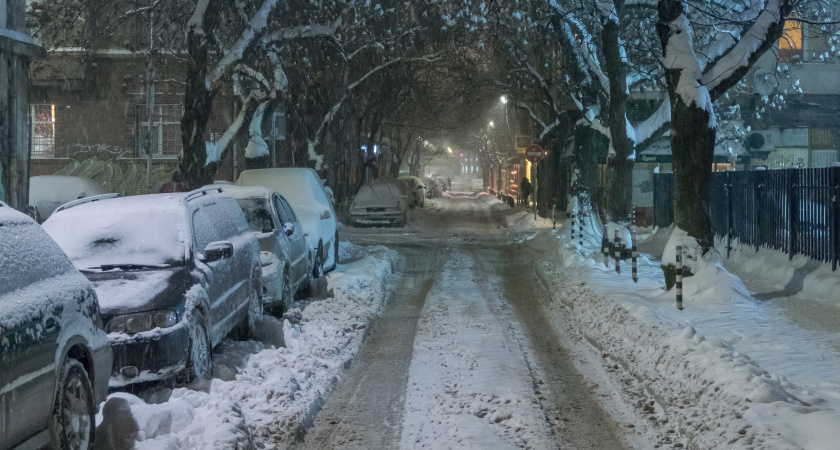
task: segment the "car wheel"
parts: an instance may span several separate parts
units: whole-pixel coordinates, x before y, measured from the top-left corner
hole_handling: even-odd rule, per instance
[[[93,449],[95,427],[95,408],[92,387],[87,372],[82,364],[74,359],[67,359],[62,367],[57,386],[57,390],[50,425],[52,436],[52,448],[61,449]]]
[[[242,326],[243,333],[242,334],[243,339],[250,339],[254,337],[258,326],[264,315],[264,304],[261,292],[261,285],[259,277],[256,272],[252,275],[249,296],[248,312],[245,323]]]
[[[315,259],[313,267],[313,278],[318,278],[323,276],[324,272],[323,243],[319,241],[318,247],[316,251]]]
[[[293,306],[294,300],[294,292],[292,288],[291,281],[291,277],[290,272],[288,267],[284,270],[282,293],[283,297],[282,308],[278,315],[281,315],[287,311]]]
[[[337,231],[336,231],[334,243],[334,263],[333,267],[335,268],[339,263],[339,236]]]
[[[212,348],[204,318],[200,313],[196,312],[194,318],[190,325],[190,331],[189,354],[186,368],[187,378],[187,383],[195,379],[208,379],[212,374]]]

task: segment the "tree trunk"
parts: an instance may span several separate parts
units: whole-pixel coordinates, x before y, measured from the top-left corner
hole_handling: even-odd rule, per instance
[[[626,69],[622,61],[620,47],[619,26],[617,22],[606,18],[603,25],[602,37],[604,58],[605,63],[604,68],[610,82],[609,115],[609,123],[611,140],[615,155],[609,162],[605,196],[605,208],[608,221],[625,221],[629,219],[632,205],[632,177],[633,161],[628,159],[633,154],[634,142],[628,136],[628,123],[626,118],[627,102],[628,97],[626,79]],[[617,9],[621,7],[621,2],[616,0],[615,5]]]
[[[675,225],[697,240],[704,254],[712,248],[714,243],[709,212],[709,201],[712,167],[716,133],[711,100],[704,106],[693,101],[688,105],[684,100],[685,88],[680,82],[681,76],[691,76],[691,72],[683,73],[684,68],[666,68],[665,77],[671,103],[671,149],[675,181],[674,204]],[[664,53],[666,53],[671,39],[688,39],[684,36],[672,34],[675,30],[670,24],[684,14],[684,7],[681,0],[660,0],[658,6],[659,21],[656,26]],[[706,88],[698,83],[696,89],[700,92]],[[693,55],[680,54],[683,59]],[[681,63],[686,67],[692,67],[685,63]],[[698,94],[694,98],[704,98]],[[663,59],[671,55],[664,54]]]
[[[206,127],[211,113],[214,94],[206,84],[208,65],[208,48],[210,44],[204,31],[213,28],[218,7],[211,1],[204,16],[203,24],[199,27],[195,26],[190,28],[187,33],[187,58],[184,112],[181,123],[182,151],[179,160],[180,171],[188,187],[192,189],[212,183],[219,163],[206,164],[207,155],[205,140]]]
[[[578,126],[575,131],[575,138],[574,161],[575,173],[572,177],[572,185],[570,191],[577,197],[583,213],[596,211],[597,168],[599,155],[605,154],[607,147],[607,138],[600,133],[586,126]]]

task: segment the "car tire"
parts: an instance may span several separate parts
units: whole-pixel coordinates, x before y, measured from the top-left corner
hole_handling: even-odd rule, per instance
[[[333,270],[339,263],[339,236],[337,230],[335,234],[334,247],[334,261]]]
[[[248,302],[248,310],[245,320],[241,325],[241,332],[238,333],[241,340],[248,340],[254,338],[260,322],[263,318],[265,307],[262,295],[260,277],[256,271],[251,278]]]
[[[315,258],[313,265],[313,279],[323,276],[324,272],[323,244],[324,243],[319,241],[318,247],[316,251]]]
[[[212,374],[212,346],[204,317],[196,311],[193,319],[190,324],[189,352],[185,370],[187,382],[190,382],[196,379],[209,379]]]
[[[294,290],[292,289],[291,280],[290,270],[287,266],[284,271],[282,291],[283,299],[281,303],[281,309],[276,316],[281,316],[287,311],[292,308],[294,301]]]
[[[64,450],[77,449],[92,449],[94,445],[95,433],[95,405],[92,386],[87,372],[82,364],[74,359],[67,359],[62,366],[59,376],[50,425],[52,448]]]

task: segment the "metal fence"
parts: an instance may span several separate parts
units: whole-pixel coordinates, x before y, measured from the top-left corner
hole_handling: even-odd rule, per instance
[[[734,238],[757,249],[763,246],[786,253],[791,257],[800,254],[824,262],[831,262],[833,270],[837,268],[840,251],[840,167],[815,169],[793,169],[735,172],[716,172],[711,175],[710,215],[715,236],[727,239],[727,257]],[[673,174],[654,174],[654,225],[667,228],[673,221]]]

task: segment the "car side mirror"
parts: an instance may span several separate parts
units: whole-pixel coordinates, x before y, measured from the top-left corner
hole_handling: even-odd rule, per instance
[[[204,255],[203,262],[212,262],[224,259],[227,259],[233,256],[233,246],[231,242],[225,241],[218,241],[216,242],[212,242],[207,245],[204,250]]]
[[[284,225],[284,232],[286,236],[289,236],[293,234],[295,230],[294,224],[287,221]]]

